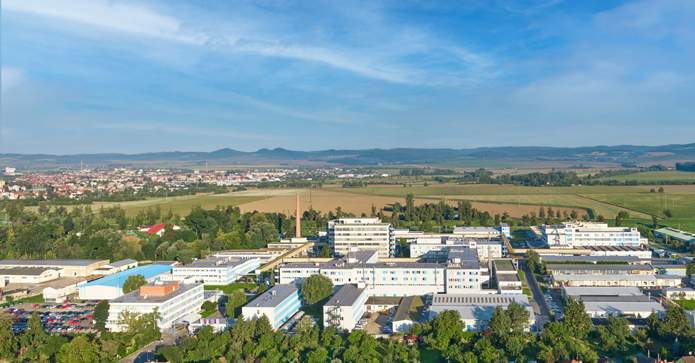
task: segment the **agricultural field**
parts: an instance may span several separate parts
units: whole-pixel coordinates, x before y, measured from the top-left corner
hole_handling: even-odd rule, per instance
[[[636,211],[650,215],[655,215],[664,218],[663,210],[670,210],[676,219],[695,219],[695,194],[644,193],[639,194],[624,194],[620,195],[614,194],[609,195],[605,194],[587,194],[582,196],[599,202],[606,203]]]
[[[686,181],[695,181],[695,172],[675,171],[653,171],[647,172],[618,176],[607,178],[613,180],[623,181],[630,180],[635,180],[643,182],[652,181],[671,181],[675,180]]]
[[[640,188],[632,186],[586,186],[564,187],[520,187],[509,185],[469,185],[447,184],[438,184],[425,187],[420,185],[411,187],[383,186],[371,186],[364,188],[342,188],[339,190],[351,193],[358,193],[362,194],[392,196],[405,198],[407,194],[412,193],[417,197],[438,196],[462,196],[485,195],[497,196],[502,195],[539,195],[592,194],[614,194],[637,193],[645,191]]]

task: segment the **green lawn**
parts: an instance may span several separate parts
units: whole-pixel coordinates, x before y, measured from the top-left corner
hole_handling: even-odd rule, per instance
[[[522,293],[528,296],[528,297],[532,297],[532,294],[529,289],[525,288],[523,288],[522,291]]]
[[[517,271],[518,275],[521,281],[525,282],[526,280],[525,276],[522,270],[520,269],[518,270]]]
[[[258,286],[256,284],[248,283],[233,283],[225,286],[212,285],[206,286],[205,285],[204,290],[221,290],[226,294],[231,294],[231,292],[237,289],[245,289],[252,290]]]
[[[433,350],[424,348],[420,350],[420,361],[423,363],[434,363],[438,362],[438,361],[441,356],[441,352],[437,350]]]
[[[218,311],[216,308],[215,310],[209,311],[205,311],[201,313],[201,317],[204,318],[206,318]]]
[[[695,309],[695,300],[672,300],[675,302],[686,310],[691,310]]]
[[[16,305],[20,301],[23,303],[44,303],[45,301],[43,297],[43,293],[38,295],[26,298],[16,299],[13,301]],[[9,304],[9,302],[1,304],[0,305],[0,306],[4,306]]]
[[[641,192],[643,193],[625,194],[582,194],[582,196],[590,199],[650,215],[656,215],[661,218],[665,218],[663,210],[670,210],[674,218],[681,219],[695,219],[695,208],[691,208],[695,203],[695,194],[685,194],[657,193]]]

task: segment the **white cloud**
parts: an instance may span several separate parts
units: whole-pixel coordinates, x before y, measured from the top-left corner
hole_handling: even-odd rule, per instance
[[[30,1],[18,0],[3,0],[2,5],[2,12],[11,12],[26,13],[73,22],[114,31],[124,32],[157,38],[161,38],[189,44],[203,44],[206,40],[206,36],[184,30],[180,21],[175,18],[163,15],[143,7],[102,0],[64,0],[60,1],[48,0],[34,0]],[[80,30],[88,33],[87,29]]]
[[[24,73],[21,69],[14,67],[2,67],[1,72],[1,92],[3,95],[12,88],[21,83],[21,82],[24,77]]]

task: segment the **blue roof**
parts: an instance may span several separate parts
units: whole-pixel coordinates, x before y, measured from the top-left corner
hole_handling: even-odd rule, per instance
[[[174,267],[165,265],[150,265],[146,266],[141,266],[133,268],[89,282],[79,287],[94,286],[98,285],[101,286],[122,287],[122,284],[126,281],[129,276],[138,274],[143,275],[146,280],[161,274],[171,271]]]

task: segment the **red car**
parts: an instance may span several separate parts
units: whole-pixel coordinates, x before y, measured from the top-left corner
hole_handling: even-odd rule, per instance
[[[36,308],[40,306],[40,304],[35,304],[31,306],[34,308]]]
[[[86,318],[91,318],[94,316],[91,314],[89,315],[87,315]]]

